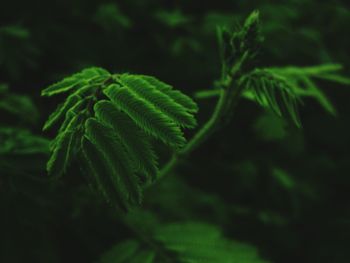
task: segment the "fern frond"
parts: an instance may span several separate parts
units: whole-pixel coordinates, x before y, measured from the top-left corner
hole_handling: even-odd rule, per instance
[[[82,99],[77,102],[65,112],[65,117],[58,131],[57,135],[52,141],[50,144],[50,148],[53,149],[55,148],[59,139],[60,135],[66,131],[69,124],[72,120],[74,118],[78,116],[81,120],[81,124],[83,121],[83,117],[84,119],[85,114],[81,112],[82,108],[85,106],[86,102],[86,100],[84,99]],[[59,116],[59,118],[57,121],[61,118]],[[74,96],[76,95],[72,95],[70,96]]]
[[[126,87],[132,91],[143,99],[149,102],[158,110],[167,116],[178,125],[189,128],[192,128],[196,126],[196,121],[192,114],[188,113],[181,105],[177,103],[170,97],[157,89],[157,87],[144,80],[137,75],[121,74],[118,79],[122,86]]]
[[[181,148],[186,142],[180,129],[178,126],[148,102],[137,96],[131,91],[124,87],[120,87],[114,83],[104,90],[104,92],[111,100],[115,105],[118,108],[127,114],[138,126],[149,134],[159,139],[168,145],[176,149]]]
[[[85,69],[80,72],[68,77],[63,79],[63,80],[56,83],[43,90],[41,94],[43,96],[51,96],[62,93],[77,89],[86,85],[92,80],[95,78],[100,77],[106,77],[106,78],[110,75],[109,72],[101,68],[94,67]]]
[[[102,196],[106,199],[109,204],[115,205],[119,207],[125,211],[128,209],[127,202],[125,195],[118,190],[119,189],[118,182],[113,178],[115,177],[113,169],[108,161],[100,150],[85,137],[83,137],[81,142],[82,146],[83,160],[82,160],[84,165],[83,170],[85,170],[89,177],[92,182],[92,186],[97,188],[98,191],[102,193]]]
[[[350,85],[350,78],[345,77],[337,73],[342,69],[342,65],[338,64],[324,64],[322,65],[313,66],[307,67],[298,67],[292,66],[273,68],[269,68],[267,69],[275,73],[283,76],[289,80],[294,83],[294,92],[298,95],[302,97],[311,97],[317,100],[322,107],[328,112],[333,115],[336,115],[336,110],[331,101],[317,85],[315,80],[319,79],[344,85]]]
[[[293,121],[296,126],[301,127],[298,111],[298,105],[300,102],[299,96],[295,92],[295,88],[292,82],[283,76],[271,71],[267,69],[256,69],[250,73],[243,76],[240,80],[240,85],[245,85],[245,91],[251,92],[255,100],[262,106],[271,110],[280,117],[284,117]]]
[[[50,157],[47,164],[47,170],[49,174],[55,176],[59,176],[65,172],[69,163],[69,158],[70,160],[72,141],[74,132],[70,131],[59,135],[55,141],[55,146],[53,149],[52,155]]]
[[[174,90],[172,86],[161,81],[154,77],[145,75],[137,75],[146,81],[150,84],[154,86],[160,91],[167,95],[177,103],[184,107],[187,111],[191,113],[195,113],[198,112],[198,105],[189,97],[181,92],[177,90]]]
[[[66,112],[71,108],[77,103],[81,100],[81,97],[77,95],[72,95],[68,97],[66,101],[58,106],[54,112],[50,115],[48,119],[45,123],[43,129],[43,131],[45,131],[52,127],[55,124],[64,116],[65,116]]]
[[[96,117],[102,123],[113,128],[120,141],[125,147],[129,156],[133,161],[137,170],[146,175],[148,179],[155,180],[158,171],[157,167],[158,165],[156,156],[152,148],[148,138],[134,123],[126,114],[118,110],[110,101],[102,100],[95,104],[94,108]]]
[[[158,166],[157,157],[150,143],[152,137],[158,139],[175,150],[181,149],[186,142],[181,127],[194,127],[196,123],[193,113],[197,110],[197,106],[190,98],[166,84],[148,76],[121,74],[110,75],[107,71],[97,68],[89,68],[64,79],[41,92],[44,97],[66,92],[70,94],[65,101],[50,116],[42,129],[46,130],[60,122],[57,134],[50,144],[51,157],[47,165],[50,174],[61,174],[66,171],[69,164],[75,156],[82,160],[88,169],[92,183],[105,198],[125,209],[140,204],[142,197],[141,185],[143,186],[157,180]],[[92,152],[101,161],[101,166],[95,165]],[[81,120],[73,130],[71,123],[77,118]]]
[[[55,176],[59,176],[66,172],[67,168],[71,162],[74,156],[74,153],[77,149],[73,146],[75,146],[78,139],[78,127],[82,121],[82,115],[74,115],[70,120],[65,131],[59,134],[54,141],[54,146],[55,147],[51,146],[52,154],[47,164],[47,170],[49,174]]]
[[[271,73],[275,76],[279,76],[285,79],[288,83],[290,89],[294,94],[296,96],[300,98],[305,97],[309,97],[313,98],[329,113],[336,116],[336,110],[331,101],[317,84],[317,79],[324,80],[344,85],[350,85],[350,78],[343,76],[337,72],[343,68],[340,64],[324,64],[320,65],[307,67],[297,67],[293,66],[265,68],[264,70]],[[265,107],[271,107],[268,105],[274,105],[274,110],[280,117],[279,107],[276,107],[276,103],[271,100],[275,96],[261,97],[252,89],[247,88],[242,95],[245,98],[257,102]],[[213,90],[205,90],[196,92],[195,97],[199,99],[214,97],[218,96],[220,91],[218,88]],[[270,101],[266,100],[270,99]]]
[[[124,148],[111,128],[102,124],[97,120],[93,118],[89,118],[85,124],[87,137],[103,154],[113,171],[113,179],[118,192],[127,197],[128,202],[132,205],[138,205],[141,203],[142,193],[138,179],[134,173],[132,165],[129,159],[126,155]]]

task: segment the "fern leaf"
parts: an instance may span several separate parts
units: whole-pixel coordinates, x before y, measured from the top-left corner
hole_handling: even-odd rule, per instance
[[[150,76],[143,75],[139,75],[139,76],[150,84],[154,86],[160,91],[167,95],[177,103],[184,107],[187,111],[191,113],[195,113],[198,112],[198,105],[189,97],[181,92],[177,90],[174,90],[173,87],[161,81],[154,77]]]
[[[47,170],[50,175],[55,176],[59,176],[66,172],[67,168],[71,161],[73,156],[74,150],[75,140],[77,140],[77,127],[81,121],[81,115],[75,115],[71,120],[67,126],[67,130],[64,132],[58,135],[53,146],[51,146],[52,152],[51,156],[47,164]]]
[[[300,102],[299,96],[295,92],[295,87],[293,83],[283,76],[271,71],[267,69],[257,69],[246,75],[244,75],[240,81],[240,85],[244,85],[246,87],[246,91],[251,92],[253,95],[255,100],[262,106],[271,110],[279,116],[287,118],[292,120],[295,125],[299,127],[301,126],[298,111],[298,105]]]
[[[81,100],[80,100],[68,110],[65,114],[65,118],[59,129],[57,134],[58,134],[52,141],[50,145],[51,150],[52,149],[57,145],[57,141],[59,140],[60,135],[66,131],[69,124],[72,120],[74,118],[78,115],[79,115],[79,118],[83,118],[84,114],[80,112],[85,105],[87,101],[86,98]],[[72,94],[71,96],[76,96]]]
[[[189,128],[192,128],[196,126],[196,121],[192,114],[190,114],[179,104],[175,102],[172,98],[165,94],[159,91],[156,87],[152,85],[148,82],[136,75],[122,74],[119,78],[120,83],[131,90],[136,94],[142,98],[148,101],[157,109],[163,113],[167,116],[178,125]]]
[[[300,73],[302,70],[303,75],[316,76],[321,76],[324,74],[333,74],[343,69],[343,66],[340,64],[328,63],[330,64],[323,64],[315,66],[301,67],[293,67],[293,66],[281,68],[283,71],[287,70],[289,74],[298,73],[296,72]],[[277,70],[279,69],[277,68],[273,68]]]
[[[186,141],[179,127],[163,114],[156,109],[149,103],[136,95],[125,87],[120,87],[112,83],[104,92],[111,100],[115,105],[118,108],[124,112],[142,129],[149,134],[159,139],[168,145],[176,149],[182,148]]]
[[[71,131],[59,135],[55,143],[56,144],[53,150],[53,152],[47,164],[47,170],[49,174],[49,175],[56,176],[54,177],[59,176],[65,172],[67,168],[70,155],[73,135],[74,133]]]
[[[322,107],[329,113],[336,116],[336,110],[331,101],[317,85],[315,80],[320,79],[336,83],[343,85],[350,85],[350,78],[344,77],[337,72],[342,69],[342,65],[338,64],[321,64],[321,65],[306,67],[297,67],[293,66],[274,68],[268,68],[268,70],[275,73],[285,77],[290,81],[294,83],[294,91],[298,96],[305,97],[311,97],[317,100]]]
[[[73,89],[76,89],[87,85],[89,81],[93,79],[102,75],[108,77],[109,75],[108,71],[105,70],[100,68],[92,67],[93,68],[88,68],[83,70],[80,72],[68,77],[63,79],[63,80],[56,83],[43,90],[41,94],[43,96],[51,96],[62,93],[70,91]]]
[[[325,75],[318,76],[316,77],[323,79],[334,82],[344,85],[350,85],[350,78],[342,76],[335,74],[323,74]]]
[[[306,76],[300,76],[299,80],[297,81],[295,79],[295,82],[299,82],[302,87],[296,89],[296,93],[302,95],[300,96],[312,97],[317,100],[320,105],[329,113],[333,115],[337,115],[337,111],[330,100],[324,93],[321,89],[318,88],[314,81]]]
[[[48,130],[50,128],[56,123],[64,116],[65,116],[66,112],[78,102],[81,100],[81,97],[77,95],[71,95],[73,96],[69,96],[65,102],[57,107],[57,109],[50,115],[48,119],[44,125],[43,130],[44,131]]]
[[[92,183],[108,202],[121,208],[125,211],[128,209],[127,204],[126,196],[118,190],[118,185],[114,179],[113,169],[111,168],[110,164],[101,151],[84,136],[82,139],[82,149],[84,165],[83,169],[85,170],[91,179]]]
[[[117,188],[116,190],[127,197],[128,202],[132,205],[139,205],[141,202],[142,194],[139,183],[138,179],[134,173],[133,168],[125,152],[124,148],[119,141],[118,137],[114,133],[112,129],[102,124],[97,120],[93,118],[89,118],[85,123],[86,129],[86,135],[89,140],[101,151],[108,162],[113,171],[113,176],[114,184]]]
[[[155,154],[152,149],[149,141],[147,136],[139,129],[127,115],[117,109],[111,102],[103,100],[94,105],[95,114],[98,120],[102,123],[107,126],[111,126],[114,130],[118,136],[120,141],[124,144],[129,155],[133,160],[136,166],[138,171],[144,173],[150,178],[154,180],[157,174],[157,159]]]

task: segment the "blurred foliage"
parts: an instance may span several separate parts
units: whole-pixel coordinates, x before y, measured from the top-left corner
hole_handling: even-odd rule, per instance
[[[295,65],[301,67],[338,62],[344,66],[344,76],[350,76],[349,34],[350,12],[347,1],[313,1],[309,0],[267,1],[232,1],[222,0],[198,4],[193,1],[117,1],[87,1],[78,0],[70,2],[52,1],[8,1],[0,8],[0,83],[0,112],[0,205],[3,213],[0,219],[0,262],[96,262],[107,249],[136,236],[118,218],[117,214],[86,186],[80,171],[75,166],[62,181],[51,181],[45,175],[47,140],[38,135],[42,124],[59,100],[47,102],[39,98],[41,89],[56,80],[88,66],[100,66],[115,72],[129,72],[154,75],[189,95],[212,87],[220,75],[221,66],[215,38],[218,25],[233,28],[254,9],[260,10],[262,30],[264,37],[263,52],[257,63],[266,66]],[[350,105],[348,101],[348,87],[317,78],[318,92],[308,89],[307,93],[317,97],[318,101],[306,99],[300,110],[303,127],[300,131],[268,112],[263,112],[248,100],[242,100],[232,123],[198,150],[171,175],[149,189],[143,207],[152,214],[135,216],[141,223],[152,225],[154,213],[163,224],[196,221],[214,225],[223,231],[225,238],[251,244],[265,258],[271,262],[325,262],[340,263],[349,262],[350,226],[349,189]],[[212,109],[215,99],[200,100],[199,122],[204,123]],[[328,112],[337,113],[336,118],[324,113],[317,103],[322,104]],[[323,92],[332,104],[324,100]],[[165,155],[160,157],[161,162],[167,159]],[[340,82],[349,80],[336,78]]]
[[[103,254],[99,262],[103,263],[122,262],[143,262],[147,263],[166,262],[167,257],[172,258],[172,262],[177,262],[181,263],[190,262],[212,262],[223,263],[246,262],[266,263],[268,262],[260,259],[255,248],[246,244],[235,241],[225,239],[222,235],[221,231],[215,226],[198,222],[184,222],[179,223],[171,223],[154,227],[151,232],[151,238],[160,243],[163,249],[162,252],[168,254],[163,254],[155,250],[143,249],[137,241],[132,240],[128,240],[114,246],[110,250]]]
[[[33,102],[31,98],[25,95],[14,94],[9,91],[8,85],[4,84],[0,84],[0,111],[1,115],[0,119],[2,124],[6,122],[12,123],[17,122],[25,124],[29,124],[33,125],[37,123],[39,117],[39,113],[37,108]]]

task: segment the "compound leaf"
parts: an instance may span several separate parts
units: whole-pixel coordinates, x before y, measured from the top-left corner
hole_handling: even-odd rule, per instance
[[[117,190],[119,189],[118,182],[114,178],[113,170],[110,164],[101,151],[84,136],[82,140],[82,145],[83,161],[84,165],[83,170],[85,170],[89,176],[93,187],[97,188],[98,192],[100,192],[108,202],[121,208],[124,210],[127,210],[127,201],[124,194]]]
[[[86,85],[89,81],[94,79],[95,78],[102,76],[107,78],[109,75],[108,71],[105,70],[101,68],[93,67],[92,68],[88,68],[83,70],[56,83],[43,90],[41,94],[43,96],[51,96],[62,93],[70,91]]]
[[[240,81],[240,85],[245,85],[245,91],[251,92],[253,94],[253,98],[262,106],[271,110],[280,117],[284,117],[293,121],[296,126],[300,127],[301,125],[299,116],[298,111],[298,105],[300,102],[300,98],[295,92],[295,88],[293,83],[283,76],[271,71],[267,69],[256,69],[248,74],[244,75]]]
[[[198,105],[189,97],[181,92],[177,90],[174,90],[172,86],[161,81],[154,77],[150,76],[143,75],[139,75],[139,76],[150,84],[154,86],[160,91],[167,95],[177,103],[184,107],[187,111],[191,113],[195,113],[198,112]]]
[[[68,97],[66,101],[58,106],[54,112],[50,115],[48,119],[45,123],[43,129],[43,131],[45,131],[52,127],[54,124],[58,122],[61,118],[65,116],[66,112],[71,108],[78,102],[81,100],[81,97],[76,95],[72,95]]]
[[[114,103],[104,100],[102,100],[95,104],[94,108],[96,117],[100,121],[105,125],[107,125],[113,128],[120,141],[125,147],[130,158],[133,159],[136,169],[142,173],[146,174],[146,176],[152,179],[156,179],[157,169],[157,158],[152,148],[148,138],[130,118],[124,113],[118,110],[113,104]]]
[[[191,128],[196,127],[196,121],[192,114],[188,113],[184,107],[173,100],[172,98],[158,90],[156,86],[153,85],[136,75],[122,74],[119,78],[120,83],[131,90],[141,98],[149,102],[158,110],[168,117],[177,124],[184,127]]]
[[[104,90],[105,93],[117,107],[124,112],[142,129],[149,134],[161,140],[166,144],[176,149],[181,148],[186,142],[180,129],[177,125],[166,116],[156,109],[155,107],[145,100],[139,97],[129,89],[112,84],[108,88]]]
[[[111,128],[102,124],[97,120],[93,118],[89,118],[86,122],[86,136],[101,152],[108,163],[113,172],[112,179],[117,189],[126,199],[131,205],[137,205],[141,203],[142,194],[138,179],[134,173],[133,168],[128,157],[127,156],[124,148]]]

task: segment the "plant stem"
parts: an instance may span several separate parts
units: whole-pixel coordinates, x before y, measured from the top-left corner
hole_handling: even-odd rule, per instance
[[[219,97],[214,111],[210,118],[203,126],[193,137],[183,149],[179,152],[174,154],[170,160],[164,166],[160,171],[158,177],[159,179],[170,173],[174,168],[194,150],[197,148],[213,134],[216,130],[220,128],[220,124],[227,121],[227,114],[232,115],[240,97],[243,89],[242,85],[234,85],[238,83],[234,81],[230,77],[223,86],[220,91]]]

